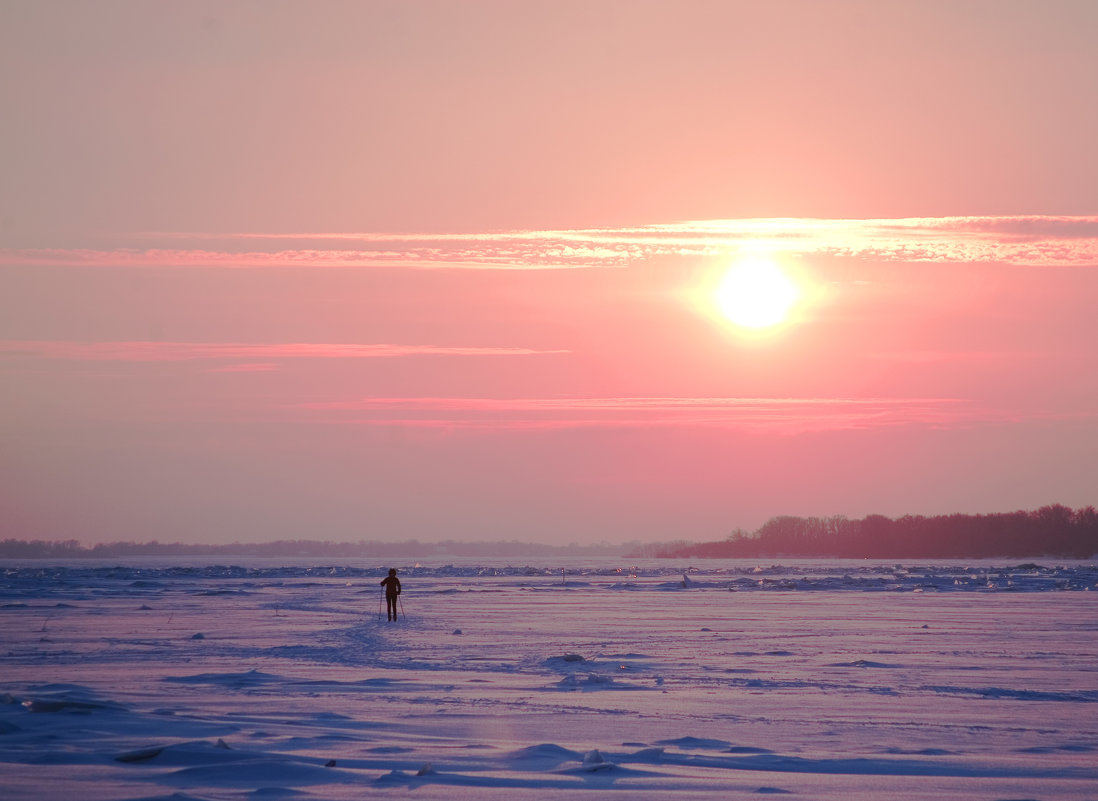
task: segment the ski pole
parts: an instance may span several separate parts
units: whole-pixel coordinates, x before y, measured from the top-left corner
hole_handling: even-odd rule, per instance
[[[406,620],[406,616],[404,612],[402,600],[398,594],[397,598],[400,606],[401,617]]]
[[[379,608],[377,618],[378,622],[380,622],[380,618],[382,607],[384,600],[384,588],[382,588],[382,594],[379,598]]]

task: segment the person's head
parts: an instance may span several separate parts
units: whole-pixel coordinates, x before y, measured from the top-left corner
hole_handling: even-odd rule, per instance
[[[389,576],[395,576],[397,572],[395,568],[390,568],[388,572]]]

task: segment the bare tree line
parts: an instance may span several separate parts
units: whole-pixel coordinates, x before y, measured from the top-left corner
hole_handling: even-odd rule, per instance
[[[858,558],[968,558],[1013,556],[1024,557],[1055,556],[1086,559],[1098,555],[1098,513],[1092,505],[1075,510],[1057,503],[1034,510],[976,515],[906,516],[894,519],[874,514],[861,519],[849,519],[844,516],[808,517],[781,516],[772,518],[754,532],[736,530],[723,541],[700,543],[676,543],[643,547],[635,555],[657,557],[704,557],[721,558],[779,556]]]

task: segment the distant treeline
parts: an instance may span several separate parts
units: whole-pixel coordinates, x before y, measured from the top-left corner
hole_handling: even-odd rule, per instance
[[[51,559],[112,558],[143,556],[224,556],[332,558],[434,557],[455,556],[517,558],[530,556],[573,555],[620,555],[625,550],[637,547],[637,543],[613,546],[602,543],[591,545],[572,544],[559,546],[532,544],[515,541],[495,542],[458,542],[450,540],[436,543],[424,543],[414,539],[401,542],[339,542],[304,540],[286,540],[263,543],[202,544],[117,542],[86,547],[75,540],[51,541],[0,540],[0,558],[47,558]]]
[[[1086,559],[1098,555],[1098,513],[1092,505],[1075,510],[1061,505],[1049,505],[1036,510],[981,515],[907,516],[896,519],[874,514],[861,519],[849,519],[843,516],[802,518],[790,516],[773,517],[755,532],[736,531],[723,541],[702,543],[683,542],[643,547],[634,554],[651,557],[753,558],[774,556],[905,559],[1023,557],[1055,556]]]
[[[909,516],[893,519],[878,514],[852,520],[844,516],[818,517],[775,516],[753,533],[738,529],[722,541],[698,543],[685,541],[654,543],[540,545],[515,541],[493,542],[422,542],[413,539],[400,542],[287,540],[264,543],[201,544],[120,542],[85,546],[76,541],[27,541],[12,539],[0,540],[0,558],[38,558],[57,559],[173,556],[341,558],[440,557],[451,556],[505,558],[561,556],[623,556],[627,558],[721,558],[804,557],[914,559],[1021,557],[1064,557],[1085,559],[1098,556],[1098,513],[1092,505],[1075,510],[1059,504],[1034,510],[981,515]]]

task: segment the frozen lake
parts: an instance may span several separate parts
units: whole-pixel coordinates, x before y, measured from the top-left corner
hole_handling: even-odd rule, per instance
[[[1092,562],[980,563],[764,562],[565,561],[519,565],[478,561],[394,562],[404,584],[404,620],[385,623],[378,584],[389,564],[348,561],[332,568],[257,559],[231,567],[159,561],[41,563],[10,560],[0,568],[0,795],[5,799],[133,799],[358,798],[397,793],[423,799],[729,798],[777,795],[809,799],[1098,799],[1098,567]]]

